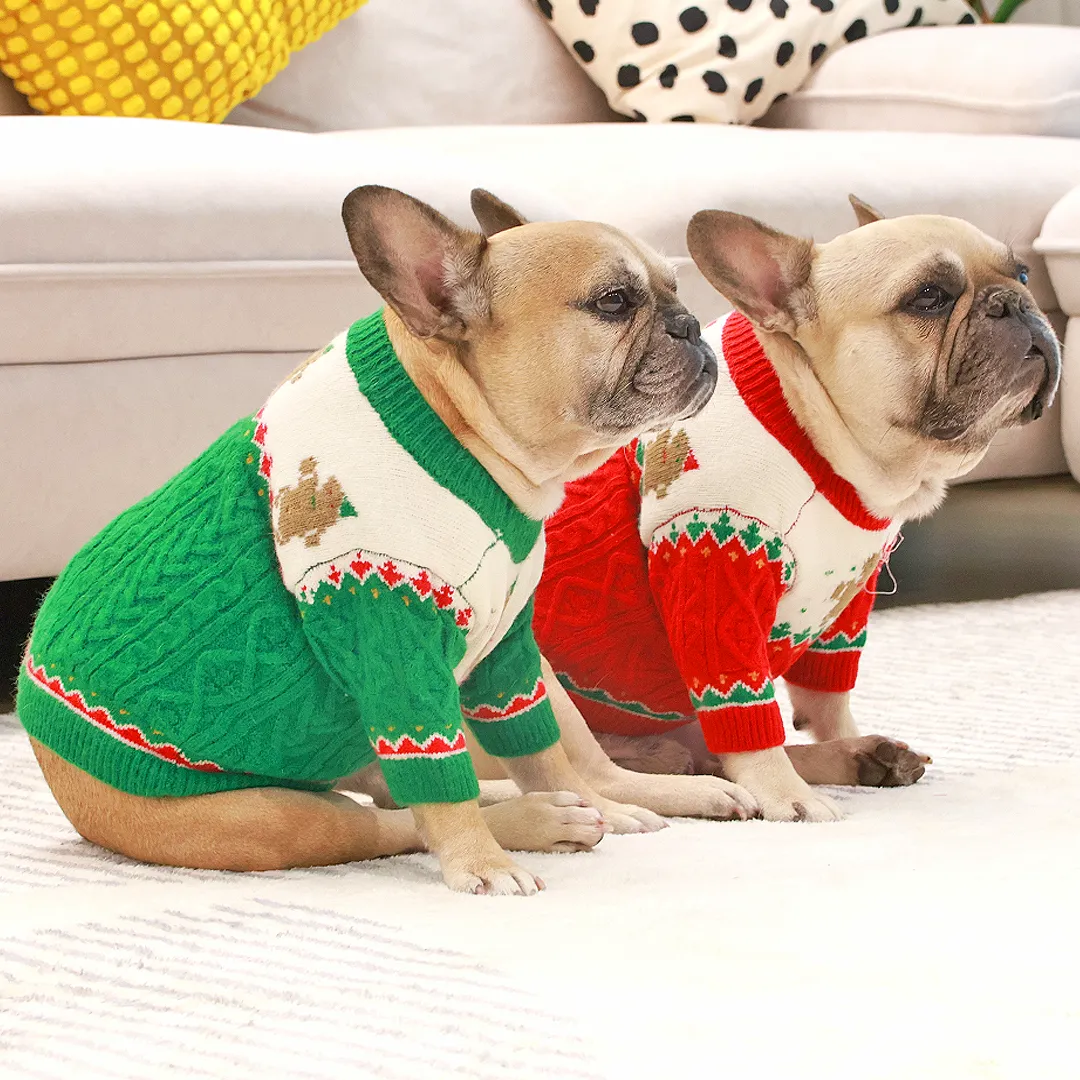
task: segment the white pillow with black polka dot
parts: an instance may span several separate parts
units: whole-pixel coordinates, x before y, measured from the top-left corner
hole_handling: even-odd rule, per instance
[[[537,7],[616,111],[640,120],[750,123],[764,115],[775,101],[798,89],[814,67],[828,52],[865,37],[899,27],[975,23],[975,18],[965,0],[700,0],[696,5],[683,0],[536,0]]]

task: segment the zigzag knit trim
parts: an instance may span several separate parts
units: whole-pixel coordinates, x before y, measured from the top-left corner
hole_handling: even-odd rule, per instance
[[[451,740],[440,733],[434,733],[420,743],[408,735],[403,735],[392,741],[381,735],[376,741],[374,749],[378,757],[400,761],[414,759],[432,760],[452,757],[467,751],[464,731],[459,728]]]
[[[819,653],[859,652],[865,647],[867,640],[867,631],[865,627],[852,637],[843,632],[839,632],[827,638],[818,638],[810,646],[808,652]]]
[[[151,743],[136,725],[117,722],[108,709],[102,706],[91,706],[80,691],[66,689],[61,678],[48,676],[44,665],[35,665],[32,655],[27,651],[24,661],[24,667],[30,679],[48,694],[98,729],[116,740],[161,760],[180,767],[205,772],[218,773],[226,771],[220,766],[210,760],[192,761],[175,745],[168,743]]]
[[[602,688],[581,688],[565,672],[557,672],[557,678],[568,692],[586,699],[633,715],[640,716],[659,721],[669,722],[682,725],[694,719],[694,717],[675,712],[658,712],[652,710],[642,702],[631,700],[621,700],[614,697]]]
[[[717,549],[735,550],[730,545],[737,544],[748,557],[760,551],[765,559],[780,566],[780,584],[788,585],[794,575],[795,555],[781,536],[758,519],[750,517],[728,507],[711,509],[692,509],[673,516],[655,530],[649,551],[650,556],[670,560],[684,536],[701,554],[710,554]]]
[[[517,694],[506,705],[492,705],[484,703],[468,708],[462,707],[462,713],[468,719],[474,721],[495,722],[522,715],[532,710],[546,699],[547,693],[542,679],[538,679],[532,691],[527,694]]]
[[[725,321],[722,332],[722,345],[725,362],[740,397],[757,420],[790,453],[809,476],[817,489],[850,523],[869,531],[879,531],[889,527],[890,521],[872,514],[866,507],[854,486],[839,475],[828,461],[817,449],[799,424],[786,399],[776,370],[766,356],[751,322],[739,312],[733,312]]]
[[[738,707],[751,707],[766,704],[775,700],[775,691],[773,683],[767,679],[760,688],[756,689],[746,681],[738,679],[726,691],[705,683],[698,691],[691,691],[691,699],[697,711]]]
[[[298,583],[296,594],[299,600],[314,605],[322,587],[328,585],[338,592],[344,588],[352,592],[359,586],[371,586],[376,597],[380,585],[396,592],[404,589],[424,602],[430,602],[439,610],[452,612],[455,624],[462,630],[468,630],[473,617],[473,610],[459,590],[443,581],[426,569],[404,561],[361,549],[339,559],[311,568]],[[326,590],[321,595],[323,602],[329,603],[332,595]]]

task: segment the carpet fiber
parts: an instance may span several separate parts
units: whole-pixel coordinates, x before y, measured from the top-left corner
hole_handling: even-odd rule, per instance
[[[862,727],[904,737],[936,758],[925,780],[908,790],[838,792],[847,819],[831,825],[677,823],[652,837],[609,837],[589,855],[520,857],[546,879],[549,891],[534,899],[463,897],[444,890],[428,855],[315,871],[237,875],[146,868],[79,841],[50,799],[14,718],[0,720],[0,1075],[6,1078],[281,1077],[493,1078],[824,1077],[847,1080],[1074,1077],[1080,1034],[1080,828],[1075,810],[1080,784],[1080,591],[998,602],[891,610],[875,616],[856,703]]]

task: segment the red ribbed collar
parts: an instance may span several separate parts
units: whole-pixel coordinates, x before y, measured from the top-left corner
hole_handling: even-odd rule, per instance
[[[889,519],[877,517],[866,508],[854,487],[839,475],[814,446],[806,432],[802,429],[784,397],[779,377],[764,351],[749,320],[739,312],[733,312],[726,320],[722,333],[722,345],[724,358],[737,391],[751,412],[764,428],[786,448],[811,478],[816,488],[852,524],[870,531],[882,530],[890,525]]]

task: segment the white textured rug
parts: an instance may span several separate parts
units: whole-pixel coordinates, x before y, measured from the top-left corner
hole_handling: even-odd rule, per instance
[[[652,837],[610,837],[589,856],[522,856],[546,878],[549,891],[534,899],[459,897],[442,888],[426,855],[334,869],[248,876],[161,870],[104,854],[76,838],[51,801],[13,718],[0,718],[0,1077],[13,1078],[259,1077],[516,1078],[820,1077],[832,1080],[1074,1078],[1080,1041],[1080,591],[1003,602],[889,611],[875,616],[857,702],[863,727],[900,735],[934,755],[936,765],[914,789],[839,793],[849,817],[832,826],[680,823]]]

